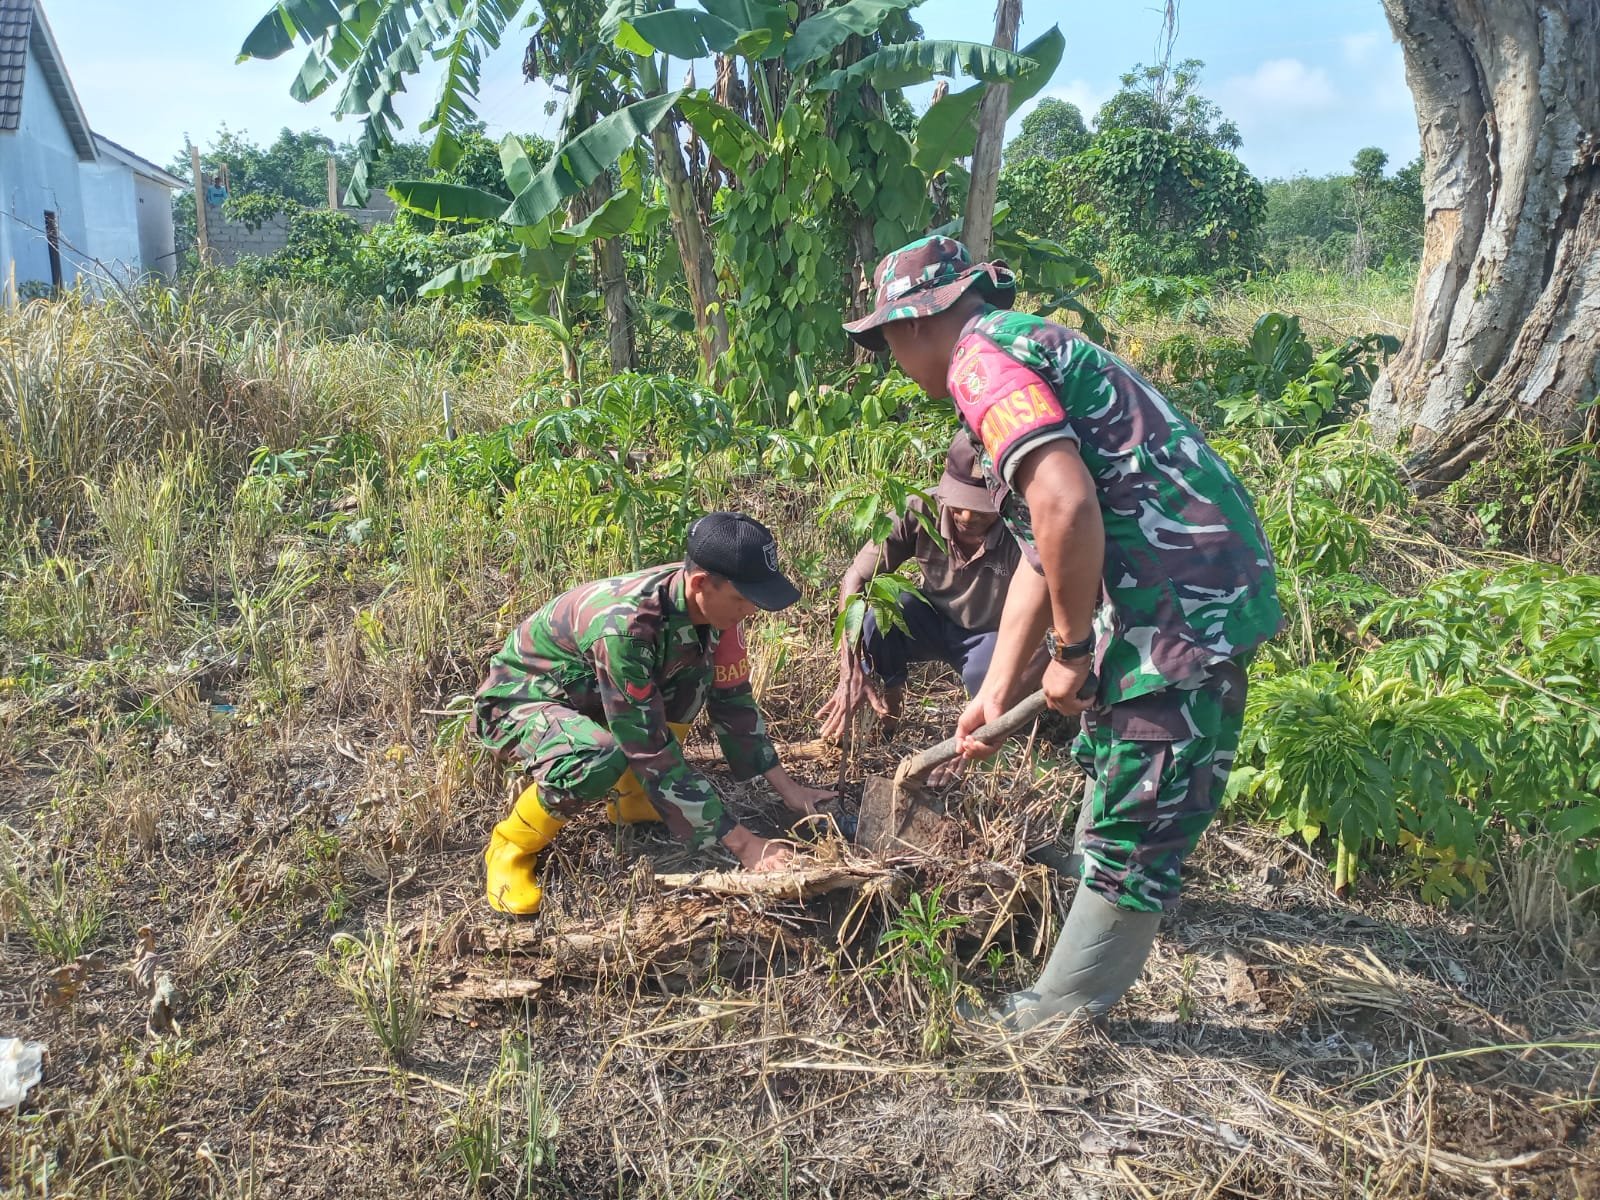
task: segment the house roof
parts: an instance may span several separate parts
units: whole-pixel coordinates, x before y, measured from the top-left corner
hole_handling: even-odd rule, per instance
[[[170,189],[181,189],[190,186],[188,182],[131,151],[101,134],[92,135],[100,153],[124,164],[136,173]]]
[[[85,114],[75,92],[43,10],[36,0],[0,0],[0,132],[16,132],[20,122],[28,52],[31,48],[40,65],[44,79],[81,161],[92,161],[97,158],[97,148]]]

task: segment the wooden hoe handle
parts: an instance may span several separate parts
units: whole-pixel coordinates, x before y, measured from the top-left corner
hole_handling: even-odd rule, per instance
[[[972,737],[979,742],[990,743],[1005,740],[1035,721],[1047,708],[1046,698],[1041,688],[1004,714],[974,731]],[[952,736],[903,760],[895,774],[895,782],[919,781],[934,768],[958,756],[957,738]]]

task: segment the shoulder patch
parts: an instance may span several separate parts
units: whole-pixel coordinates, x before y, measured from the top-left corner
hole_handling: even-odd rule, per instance
[[[999,467],[1005,461],[1009,451],[1040,430],[1066,425],[1066,413],[1045,377],[1012,358],[991,341],[981,336],[969,336],[957,348],[948,375],[951,397],[969,427],[976,431],[991,460]]]
[[[721,688],[733,688],[746,683],[750,676],[750,664],[741,621],[738,626],[721,634],[713,654],[714,676],[714,686]]]

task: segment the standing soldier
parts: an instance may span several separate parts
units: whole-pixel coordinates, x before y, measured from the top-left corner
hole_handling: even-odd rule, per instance
[[[534,871],[536,856],[575,813],[615,792],[607,812],[618,823],[663,819],[673,835],[697,848],[718,839],[750,870],[767,871],[787,866],[792,854],[785,843],[761,838],[731,818],[710,783],[684,761],[681,743],[700,707],[706,706],[726,759],[738,780],[764,775],[795,815],[810,814],[834,793],[803,786],[783,771],[753,698],[741,623],[759,610],[778,611],[794,603],[800,593],[779,570],[776,543],[764,525],[742,514],[715,511],[690,526],[685,561],[579,586],[553,599],[511,633],[475,696],[475,730],[500,760],[516,760],[530,779],[507,817],[495,826],[485,855],[490,906],[515,915],[537,913],[543,896]]]
[[[973,741],[971,733],[1022,698],[1023,670],[1042,637],[1051,659],[1041,684],[1053,709],[1084,718],[1074,752],[1092,780],[1080,826],[1081,884],[1050,958],[1033,989],[1011,995],[995,1016],[1010,1028],[1025,1029],[1057,1014],[1108,1010],[1140,975],[1162,914],[1179,896],[1181,866],[1220,806],[1241,729],[1249,660],[1282,624],[1271,554],[1249,496],[1199,432],[1129,365],[1070,328],[1010,310],[1016,285],[1004,263],[973,264],[961,242],[929,236],[888,255],[876,270],[876,311],[845,328],[864,347],[888,351],[931,398],[951,398],[980,453],[986,480],[1033,570],[1017,571],[1009,590],[989,674],[957,724],[965,756],[986,758],[999,748]],[[1085,700],[1078,694],[1096,670],[1099,687]]]

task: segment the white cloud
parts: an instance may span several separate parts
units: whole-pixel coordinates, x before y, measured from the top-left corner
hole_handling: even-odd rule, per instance
[[[1114,93],[1109,90],[1102,89],[1081,79],[1075,79],[1063,85],[1047,90],[1043,95],[1071,103],[1077,107],[1082,115],[1086,124],[1092,125],[1098,110]]]
[[[1253,113],[1314,112],[1330,110],[1341,102],[1339,95],[1325,67],[1310,67],[1298,58],[1278,58],[1262,62],[1252,74],[1229,78],[1218,90],[1224,111],[1245,123]]]

